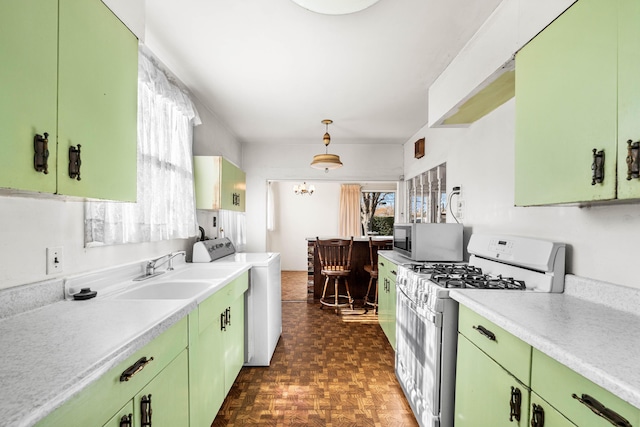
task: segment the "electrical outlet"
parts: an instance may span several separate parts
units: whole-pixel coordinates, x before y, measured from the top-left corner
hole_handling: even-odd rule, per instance
[[[63,247],[52,247],[46,249],[47,262],[46,267],[46,274],[48,275],[60,273],[63,271]]]
[[[458,219],[462,219],[464,216],[464,210],[465,204],[464,200],[459,199],[457,202],[457,212],[456,216]]]

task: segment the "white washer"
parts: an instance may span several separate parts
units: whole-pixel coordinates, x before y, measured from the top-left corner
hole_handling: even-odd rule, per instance
[[[245,295],[245,366],[269,366],[274,351],[282,331],[281,276],[281,258],[279,253],[236,253],[231,243],[227,238],[197,242],[194,246],[193,262],[212,262],[218,264],[230,264],[234,263],[251,264],[249,279],[249,287]]]

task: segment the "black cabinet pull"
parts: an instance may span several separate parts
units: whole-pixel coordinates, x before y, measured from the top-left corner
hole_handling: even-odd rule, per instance
[[[129,415],[123,415],[121,419],[120,418],[120,423],[119,427],[133,427],[132,424],[132,414],[127,414]]]
[[[49,134],[45,131],[44,136],[37,134],[34,137],[34,167],[37,172],[41,172],[48,175],[48,160],[49,156],[48,143],[48,138]]]
[[[71,145],[69,148],[69,176],[71,179],[75,179],[79,181],[81,180],[80,174],[81,160],[81,145],[78,143],[77,148]]]
[[[496,337],[494,333],[490,331],[481,325],[477,325],[479,326],[473,326],[473,329],[477,330],[479,333],[487,338],[492,341],[496,341]]]
[[[231,308],[229,307],[225,310],[226,318],[226,323],[227,325],[231,325]]]
[[[226,322],[225,313],[221,313],[220,316],[221,329],[222,331],[226,331]]]
[[[640,177],[640,164],[639,160],[640,142],[636,141],[629,140],[627,141],[628,147],[628,153],[626,158],[627,168],[627,180],[636,179]]]
[[[155,358],[151,357],[148,360],[146,357],[142,357],[131,366],[122,373],[120,377],[120,382],[124,382],[129,381],[132,377],[143,369],[149,363]]]
[[[604,179],[604,162],[605,158],[604,153],[604,149],[599,151],[595,148],[592,150],[593,154],[593,160],[591,168],[592,170],[592,181],[591,185],[595,185],[597,183],[603,183]]]
[[[544,411],[542,407],[538,405],[534,404],[533,403],[532,408],[531,427],[544,427]]]
[[[614,411],[608,408],[594,398],[586,394],[582,394],[580,398],[575,393],[571,396],[591,410],[595,414],[603,418],[613,425],[620,427],[632,427],[629,421]]]
[[[152,412],[151,399],[152,395],[150,394],[148,395],[142,396],[141,401],[141,427],[152,427]]]
[[[510,417],[509,419],[511,423],[515,420],[519,422],[521,417],[521,405],[522,397],[520,389],[512,386],[511,388],[510,407]]]

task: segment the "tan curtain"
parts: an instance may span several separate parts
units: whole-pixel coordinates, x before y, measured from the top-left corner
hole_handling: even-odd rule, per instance
[[[358,184],[341,184],[340,207],[340,220],[339,231],[341,236],[350,237],[350,236],[359,237],[361,236],[361,219],[360,208],[361,186]]]

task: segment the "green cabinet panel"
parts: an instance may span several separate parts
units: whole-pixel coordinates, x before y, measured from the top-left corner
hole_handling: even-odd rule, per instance
[[[532,347],[528,344],[507,332],[503,329],[479,315],[463,305],[459,306],[459,321],[458,328],[459,332],[505,369],[525,384],[530,385],[530,372]]]
[[[60,0],[58,116],[58,193],[73,196],[128,201],[136,201],[137,157],[137,39],[101,1]],[[71,179],[68,174],[69,147],[81,144],[81,180]]]
[[[127,421],[131,421],[131,426],[133,426],[133,420],[134,422],[133,413],[134,413],[133,406],[133,400],[131,400],[102,427],[122,427],[123,417],[126,417]]]
[[[248,272],[245,272],[200,304],[198,308],[189,315],[189,347],[190,405],[191,427],[206,427],[210,426],[244,363],[244,307],[244,295],[248,288]]]
[[[636,0],[619,1],[618,70],[618,156],[617,160],[618,172],[618,199],[625,199],[640,198],[640,179],[627,179],[627,167],[626,158],[628,153],[627,146],[627,141],[636,142],[640,140],[640,93],[640,42],[640,28],[637,24],[640,18],[640,1]]]
[[[56,192],[57,78],[57,39],[58,27],[57,2],[48,0],[1,1],[0,4],[0,70],[0,151],[0,187],[51,193]],[[46,131],[49,135],[49,162],[48,175],[34,170],[34,154],[33,139],[36,134],[43,135]]]
[[[380,254],[378,262],[378,320],[382,329],[394,350],[396,349],[396,302],[397,298],[396,289],[396,285],[397,265]]]
[[[572,370],[539,351],[534,349],[532,364],[532,388],[541,397],[548,402],[567,418],[578,426],[601,427],[610,427],[612,423],[594,413],[590,408],[572,396],[575,395],[579,397],[583,395],[587,395],[627,420],[634,426],[640,425],[640,411],[636,408]]]
[[[455,427],[500,426],[528,426],[528,413],[530,393],[528,388],[489,357],[464,336],[459,333],[458,342],[457,373],[455,399]],[[520,392],[520,403],[516,408],[520,410],[519,419],[515,416],[511,417],[511,405],[512,397],[516,392]]]
[[[544,418],[544,425],[552,427],[574,427],[576,426],[563,415],[550,405],[534,392],[531,392],[531,404],[529,410],[531,415],[530,418],[534,417],[534,404],[537,408],[537,411],[541,411]]]
[[[194,156],[194,173],[196,200],[196,209],[217,210],[245,211],[246,179],[245,173],[240,169],[222,157],[218,156]]]
[[[188,333],[187,329],[188,325],[186,317],[174,325],[158,337],[87,387],[84,391],[73,398],[37,424],[38,427],[63,427],[75,425],[90,426],[102,426],[116,414],[125,405],[147,384],[156,376],[187,347]],[[154,358],[128,381],[120,381],[120,375],[142,357]],[[183,375],[187,378],[188,374],[186,370]]]
[[[186,349],[157,376],[134,397],[134,427],[142,426],[142,412],[141,407],[143,397],[151,397],[151,420],[154,426],[189,426],[189,399],[188,354]]]
[[[615,199],[616,193],[617,98],[617,17],[619,1],[579,0],[523,48],[516,56],[516,136],[515,159],[515,205],[537,205]],[[605,151],[605,178],[602,184],[592,185],[592,161],[594,148]]]
[[[3,41],[0,56],[3,66],[0,72],[0,136],[2,151],[0,157],[0,187],[28,191],[59,194],[74,197],[131,201],[136,199],[137,125],[137,39],[100,0],[62,0],[56,1],[27,0],[16,2],[4,2],[0,7],[0,35]],[[48,175],[34,170],[34,134],[49,134]],[[81,180],[69,178],[69,146],[81,146]]]

